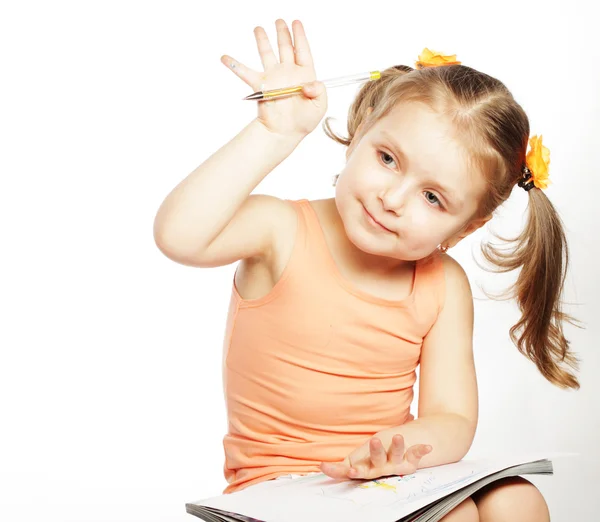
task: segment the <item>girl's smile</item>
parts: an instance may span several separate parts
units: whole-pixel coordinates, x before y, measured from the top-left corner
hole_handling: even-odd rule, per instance
[[[379,230],[381,230],[392,233],[394,232],[392,231],[381,224],[375,220],[363,205],[364,212],[366,219],[367,222],[375,228]]]

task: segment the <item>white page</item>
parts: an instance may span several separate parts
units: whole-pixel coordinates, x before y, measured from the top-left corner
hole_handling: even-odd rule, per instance
[[[309,520],[321,520],[347,522],[393,522],[491,473],[519,464],[545,459],[553,459],[569,456],[573,453],[530,453],[520,456],[497,457],[488,459],[465,459],[459,462],[436,467],[419,469],[416,473],[400,477],[388,477],[370,481],[356,480],[335,480],[323,474],[311,475],[290,480],[269,480],[240,491],[199,501],[194,504],[217,508],[266,521],[289,522],[305,522]]]

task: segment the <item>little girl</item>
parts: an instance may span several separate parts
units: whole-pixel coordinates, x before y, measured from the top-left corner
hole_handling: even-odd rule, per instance
[[[307,39],[300,21],[293,22],[294,44],[284,20],[276,20],[279,63],[262,28],[256,27],[255,34],[264,72],[256,72],[225,55],[221,61],[255,91],[305,83],[300,94],[258,103],[258,117],[188,176],[166,198],[155,217],[154,232],[157,245],[168,258],[189,266],[217,267],[241,260],[234,277],[224,345],[224,379],[229,428],[224,440],[226,494],[275,479],[322,472],[334,478],[365,479],[412,473],[417,469],[459,461],[469,451],[478,421],[478,399],[472,347],[473,303],[469,282],[462,267],[445,252],[491,219],[494,210],[509,197],[515,185],[528,192],[530,218],[512,253],[485,245],[484,256],[505,271],[521,268],[513,293],[522,311],[522,319],[509,330],[514,343],[552,384],[565,388],[579,388],[577,378],[564,366],[578,367],[562,331],[562,321],[575,321],[559,309],[569,252],[559,216],[543,191],[548,182],[548,150],[536,136],[529,139],[529,121],[524,111],[500,81],[426,48],[415,67],[397,66],[384,70],[380,79],[364,83],[349,111],[348,139],[336,137],[325,124],[328,136],[347,146],[346,165],[335,184],[335,198],[314,201],[282,199],[249,193],[315,129],[327,110],[327,91],[316,75]],[[520,477],[493,483],[452,510],[442,520],[549,521],[547,505],[535,486]],[[417,420],[410,413],[417,365],[421,364]]]

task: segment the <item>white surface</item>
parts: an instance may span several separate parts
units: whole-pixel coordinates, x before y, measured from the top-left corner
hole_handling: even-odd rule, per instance
[[[463,488],[503,470],[522,464],[544,459],[552,461],[564,459],[568,455],[544,453],[524,455],[498,456],[482,459],[464,459],[459,462],[419,470],[415,473],[400,477],[387,477],[379,479],[376,484],[372,481],[335,480],[321,473],[317,476],[300,478],[279,484],[277,480],[262,482],[235,493],[194,501],[196,505],[214,508],[266,521],[301,522],[308,520],[320,520],[332,522],[394,522]]]
[[[565,463],[553,476],[534,479],[549,502],[553,522],[591,521],[592,510],[599,511],[600,432],[598,327],[600,286],[596,266],[598,253],[599,187],[596,156],[600,134],[598,31],[583,3],[504,2],[491,16],[474,1],[413,3],[374,1],[362,12],[343,4],[310,1],[284,3],[265,0],[258,10],[253,2],[110,1],[4,2],[0,8],[0,56],[3,80],[0,84],[0,220],[2,224],[0,362],[0,519],[15,522],[41,520],[46,522],[189,521],[184,502],[221,493],[224,488],[222,438],[226,429],[221,378],[221,344],[235,265],[203,270],[178,265],[162,255],[153,242],[154,213],[172,188],[255,117],[255,105],[240,100],[251,90],[219,61],[225,53],[256,69],[260,64],[252,29],[263,25],[276,49],[274,19],[304,22],[320,79],[413,62],[424,47],[456,54],[466,64],[500,78],[530,116],[532,134],[542,134],[552,157],[548,195],[561,213],[571,245],[571,267],[566,287],[567,310],[588,325],[585,331],[566,325],[565,334],[582,360],[579,392],[563,391],[548,384],[510,342],[507,332],[519,317],[515,304],[481,301],[480,284],[493,291],[503,289],[514,275],[496,276],[477,268],[470,253],[489,232],[485,227],[450,252],[467,270],[475,293],[475,352],[480,392],[481,419],[473,449],[573,451],[586,455],[579,463]],[[343,168],[345,149],[326,138],[320,126],[255,191],[283,197],[317,199],[332,196],[331,178]],[[519,233],[527,193],[516,192],[490,226],[505,236]],[[328,112],[335,130],[343,133],[348,107],[358,88],[349,85],[331,92]]]

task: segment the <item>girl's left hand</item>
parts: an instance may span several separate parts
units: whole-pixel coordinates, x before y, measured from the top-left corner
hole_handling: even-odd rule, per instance
[[[393,437],[391,447],[386,452],[380,439],[375,436],[347,456],[343,461],[334,463],[322,462],[320,466],[321,471],[332,478],[341,479],[374,479],[385,476],[410,474],[416,471],[421,458],[432,450],[432,446],[421,444],[412,445],[405,453],[403,435],[397,434]]]

